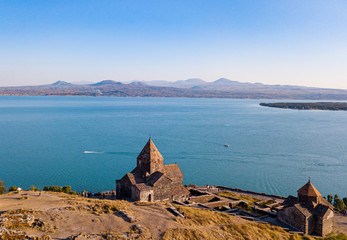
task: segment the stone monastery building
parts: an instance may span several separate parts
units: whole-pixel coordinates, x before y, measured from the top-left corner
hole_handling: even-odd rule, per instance
[[[183,174],[177,164],[163,165],[163,157],[150,138],[140,153],[137,158],[137,166],[129,173],[119,180],[116,180],[116,196],[120,199],[129,199],[135,201],[146,201],[150,202],[159,201],[170,201],[177,200],[182,201],[189,197],[189,192],[183,185]]]
[[[278,220],[292,227],[297,230],[302,232],[306,234],[313,234],[323,236],[330,233],[333,229],[333,220],[334,214],[333,209],[334,207],[325,199],[322,196],[316,188],[312,184],[309,180],[306,184],[297,191],[298,197],[289,196],[283,203],[284,204],[284,208],[278,212],[277,217]]]

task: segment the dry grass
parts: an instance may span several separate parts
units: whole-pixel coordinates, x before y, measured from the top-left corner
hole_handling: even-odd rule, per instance
[[[8,215],[15,214],[32,214],[34,211],[30,209],[17,209],[15,210],[11,210],[5,213]]]
[[[236,224],[238,223],[221,226],[215,226],[208,228],[178,228],[169,230],[163,235],[163,239],[166,240],[176,239],[180,240],[189,239],[193,240],[204,239],[214,240],[223,239],[250,240],[277,239],[290,240],[294,240],[315,239],[310,237],[304,237],[297,234],[292,235],[286,232],[281,228],[267,224],[250,223],[242,224]]]
[[[49,236],[43,235],[45,236],[37,237],[30,237],[25,234],[21,233],[17,233],[11,234],[4,232],[6,233],[4,233],[0,235],[0,239],[7,240],[21,240],[25,239],[36,240],[50,240],[53,239]]]
[[[181,228],[170,229],[164,233],[163,240],[170,240],[174,239],[181,240],[189,239],[194,240],[202,239],[211,240],[225,239],[248,240],[261,240],[265,239],[292,240],[347,240],[347,236],[341,233],[336,235],[323,238],[320,237],[304,236],[297,234],[291,234],[285,231],[280,227],[268,224],[256,223],[235,223],[222,226],[215,225],[210,227]]]
[[[229,224],[233,222],[234,222],[233,217],[227,214],[223,213],[218,213],[213,211],[195,208],[190,207],[176,206],[179,210],[180,212],[185,214],[186,219],[178,218],[177,217],[177,221],[186,226],[206,226],[220,224]]]
[[[101,214],[105,213],[116,212],[122,210],[126,210],[127,208],[128,207],[132,205],[130,202],[121,200],[109,200],[91,199],[79,197],[78,197],[75,199],[68,200],[68,205],[69,203],[71,209],[67,209],[67,210],[72,210],[70,211],[77,210],[73,208],[74,205],[78,206],[76,208],[80,210],[86,210],[96,214]]]
[[[267,200],[269,201],[264,201],[259,204],[259,206],[266,207],[267,205],[275,203],[275,201],[273,200]]]
[[[237,194],[232,192],[227,191],[223,191],[223,192],[216,193],[220,196],[228,198],[235,200],[242,200],[255,203],[256,202],[262,201],[261,200],[261,199],[249,197],[249,196],[241,194]]]
[[[347,240],[345,235],[341,234],[324,238],[316,238],[309,236],[302,236],[298,234],[292,234],[287,232],[280,227],[269,224],[251,222],[235,217],[229,215],[208,210],[189,207],[176,206],[179,210],[179,211],[184,213],[186,217],[185,219],[177,218],[177,221],[182,224],[182,228],[175,228],[167,230],[162,237],[165,240],[178,239],[176,240],[193,239],[208,239],[212,240],[223,239],[252,240],[274,239],[293,240],[315,240],[319,239],[332,240]]]
[[[338,233],[337,235],[332,235],[325,238],[320,238],[318,239],[331,240],[347,240],[347,236],[346,235],[342,233]]]

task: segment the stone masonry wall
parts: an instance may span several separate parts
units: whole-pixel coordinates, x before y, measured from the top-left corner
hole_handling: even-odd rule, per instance
[[[288,207],[278,212],[277,217],[277,218],[279,221],[291,226],[297,230],[305,233],[306,231],[306,217],[299,211],[294,207]]]

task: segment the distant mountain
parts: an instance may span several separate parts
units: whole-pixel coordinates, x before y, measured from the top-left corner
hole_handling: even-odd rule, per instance
[[[243,83],[235,81],[230,80],[225,78],[221,78],[213,82],[207,82],[201,79],[197,78],[191,78],[193,79],[181,80],[173,82],[165,81],[159,80],[161,81],[145,81],[148,85],[155,86],[175,87],[184,88],[196,89],[217,90],[222,90],[226,88],[224,87],[231,87],[236,85],[239,86],[250,86],[250,83]]]
[[[319,88],[299,86],[289,85],[268,85],[260,83],[256,83],[242,82],[230,80],[226,78],[221,78],[211,82],[207,82],[197,78],[197,81],[190,81],[193,79],[181,80],[173,82],[165,81],[145,81],[148,85],[155,86],[178,87],[182,88],[197,89],[211,90],[230,91],[235,91],[256,92],[280,90],[281,91],[305,91],[309,90],[314,91],[322,90],[329,91],[339,91],[346,92],[347,90],[333,89]]]
[[[190,79],[177,81],[173,83],[175,85],[173,86],[180,87],[192,87],[204,85],[208,82],[203,81],[202,79],[196,78],[192,78]]]
[[[182,80],[174,82],[162,81],[136,81],[128,84],[109,80],[104,80],[95,84],[83,85],[78,85],[60,81],[47,85],[16,87],[0,87],[0,95],[36,95],[47,96],[51,95],[56,96],[103,96],[126,97],[179,97],[202,98],[238,98],[261,99],[298,99],[321,100],[347,100],[347,90],[334,89],[314,88],[298,86],[276,85],[267,85],[259,83],[248,83],[233,81],[225,78],[221,78],[213,82],[206,82],[200,79],[194,79]],[[153,84],[166,85],[164,86],[154,86]]]
[[[239,82],[228,80],[230,79],[223,78],[221,78],[217,80],[211,83],[211,84],[216,85],[226,85],[234,83],[239,83]]]
[[[130,85],[134,85],[143,86],[148,85],[146,83],[139,81],[134,81],[136,82],[131,82]]]
[[[110,85],[121,85],[124,83],[114,81],[112,80],[104,80],[102,81],[94,84],[90,84],[91,86],[95,86]]]
[[[77,85],[88,85],[93,84],[96,82],[86,81],[80,81],[76,82],[72,82],[72,84]]]
[[[144,81],[147,85],[154,86],[168,87],[187,88],[193,88],[197,86],[201,86],[206,84],[208,83],[202,80],[203,79],[195,78],[191,78],[191,79],[175,81],[175,82],[166,81],[162,80],[148,81]]]
[[[58,81],[50,85],[55,86],[69,86],[73,85],[73,84],[63,81]]]

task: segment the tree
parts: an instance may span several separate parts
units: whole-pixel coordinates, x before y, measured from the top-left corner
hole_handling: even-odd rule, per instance
[[[30,187],[31,192],[32,191],[39,191],[39,188],[38,188],[33,185]]]
[[[71,186],[64,186],[63,188],[63,192],[66,193],[70,193],[71,191]]]
[[[334,202],[333,204],[336,208],[337,203],[339,199],[339,198],[338,194],[335,194],[334,197]]]
[[[327,195],[327,201],[332,204],[333,198],[332,194],[328,194],[330,195]]]
[[[2,194],[6,192],[7,188],[5,187],[6,183],[1,180],[0,181],[0,194]]]
[[[346,197],[342,199],[344,200],[343,201],[347,207],[347,197]]]
[[[346,206],[343,200],[339,199],[336,200],[336,205],[335,206],[338,210],[342,210],[346,208]]]
[[[10,192],[15,191],[17,191],[18,187],[16,186],[11,186],[9,189]]]

